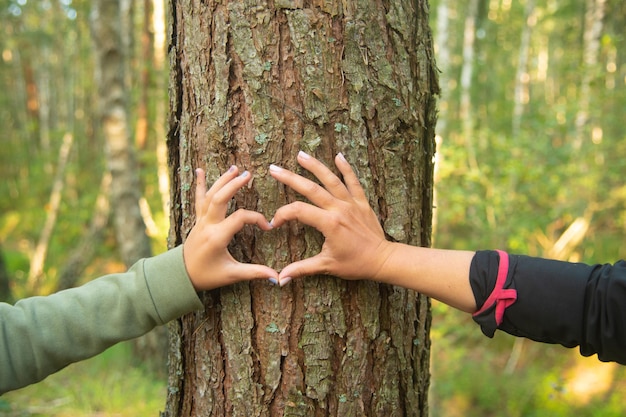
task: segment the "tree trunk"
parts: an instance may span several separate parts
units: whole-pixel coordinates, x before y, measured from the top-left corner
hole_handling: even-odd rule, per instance
[[[72,133],[66,133],[63,138],[59,151],[56,173],[53,180],[51,193],[48,205],[47,215],[34,251],[31,257],[30,262],[29,273],[27,281],[27,286],[31,293],[37,293],[44,270],[44,265],[48,250],[49,245],[56,223],[62,199],[63,191],[65,184],[66,167],[69,159],[71,149],[74,141]]]
[[[578,109],[575,122],[576,130],[574,145],[575,149],[580,149],[586,141],[586,136],[590,134],[589,128],[592,92],[591,91],[591,84],[597,76],[598,57],[600,53],[604,19],[606,4],[606,0],[585,0],[584,28],[583,39],[582,76],[578,101]]]
[[[153,54],[152,9],[152,0],[143,0],[143,12],[142,29],[140,39],[140,49],[139,54],[141,59],[139,64],[138,73],[139,92],[136,107],[137,118],[135,126],[135,143],[138,149],[142,150],[145,149],[148,138],[148,133],[150,129],[149,122],[149,108],[150,98],[149,94],[151,86],[151,67],[153,63]]]
[[[442,87],[439,95],[438,106],[438,112],[436,134],[436,149],[442,149],[443,143],[448,140],[448,122],[451,97],[450,69],[452,65],[449,30],[450,24],[450,7],[449,0],[440,0],[437,7],[437,18],[436,57],[437,67],[441,72],[439,82]],[[438,185],[440,177],[439,170],[443,161],[442,152],[435,152],[433,183],[433,207],[437,207],[438,195]],[[433,236],[432,244],[435,245],[436,234],[438,223],[438,211],[434,209],[432,217],[432,226]]]
[[[113,208],[114,223],[117,241],[122,259],[127,266],[134,264],[138,259],[150,256],[151,249],[139,207],[141,192],[135,152],[130,137],[127,104],[127,85],[125,81],[126,53],[124,46],[128,41],[123,42],[122,29],[121,9],[120,0],[96,0],[93,4],[91,20],[92,34],[94,40],[96,60],[96,80],[99,90],[100,107],[102,126],[106,142],[106,152],[108,167],[111,174],[111,204]]]
[[[441,96],[439,100],[439,112],[437,120],[437,136],[442,139],[447,137],[448,110],[451,97],[450,84],[449,82],[450,78],[452,65],[450,41],[450,7],[449,0],[439,0],[437,7],[437,15],[436,58],[437,66],[441,73],[439,80],[441,86]]]
[[[515,81],[514,104],[512,119],[512,137],[516,139],[519,134],[522,126],[522,119],[525,107],[530,102],[530,93],[529,88],[530,84],[529,63],[531,34],[536,23],[535,6],[534,0],[527,0],[525,8],[525,23],[522,29],[521,40],[519,50]]]
[[[467,15],[465,21],[463,43],[463,61],[460,80],[461,91],[459,116],[462,121],[462,131],[463,139],[467,151],[468,165],[471,170],[476,172],[479,170],[474,140],[474,113],[472,110],[471,87],[472,83],[475,61],[476,22],[478,13],[479,0],[469,0]]]
[[[165,131],[166,115],[167,112],[165,99],[166,73],[165,66],[166,48],[165,6],[163,0],[153,0],[153,27],[154,31],[153,54],[153,66],[155,74],[155,90],[160,93],[155,100],[155,120],[154,118],[156,144],[158,187],[161,198],[164,217],[169,219],[170,213],[170,201],[169,194],[170,182],[169,178],[166,137]]]
[[[108,172],[104,174],[100,184],[99,192],[94,206],[93,213],[89,228],[68,257],[58,275],[57,284],[57,291],[68,289],[75,286],[94,256],[97,247],[101,244],[104,239],[104,232],[109,221],[110,213],[110,200],[109,202],[110,190],[111,176]]]
[[[283,0],[270,3],[227,1],[194,2],[181,0],[170,4],[170,122],[168,140],[172,178],[171,246],[182,243],[194,222],[193,172],[195,167],[204,167],[211,183],[233,163],[255,175],[252,185],[238,194],[232,207],[258,210],[270,218],[278,207],[299,197],[277,183],[267,173],[270,162],[298,171],[295,154],[301,149],[329,163],[340,150],[354,166],[390,239],[417,245],[430,244],[435,111],[434,96],[438,91],[426,1],[398,1],[383,4],[369,0],[327,1],[305,6],[304,2]],[[411,291],[372,282],[348,282],[324,275],[297,280],[282,289],[265,282],[244,283],[201,294],[205,310],[172,322],[168,395],[165,416],[426,416],[429,379],[429,299]],[[278,269],[290,262],[317,253],[324,238],[309,227],[294,223],[269,233],[246,227],[234,240],[230,250],[239,260],[266,264]]]
[[[12,302],[12,293],[10,285],[10,278],[5,261],[2,246],[0,246],[0,302]]]
[[[96,56],[96,81],[98,85],[102,125],[106,142],[106,153],[108,168],[111,174],[110,196],[116,240],[122,260],[128,268],[139,259],[151,256],[150,241],[146,233],[146,227],[140,210],[141,188],[139,176],[139,168],[129,129],[130,125],[127,106],[130,83],[126,76],[129,66],[127,55],[132,44],[130,11],[133,4],[127,0],[94,0],[92,8],[91,22]],[[164,329],[160,327],[134,341],[134,353],[143,360],[150,358],[156,363],[164,362],[167,342]]]

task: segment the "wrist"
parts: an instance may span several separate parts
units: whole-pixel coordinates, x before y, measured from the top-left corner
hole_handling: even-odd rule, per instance
[[[377,266],[376,271],[370,278],[371,280],[390,284],[394,284],[394,271],[396,263],[394,259],[399,248],[400,243],[383,240],[380,244],[377,250],[378,268]]]
[[[195,290],[198,292],[202,290],[201,286],[197,279],[193,279],[197,276],[192,260],[190,259],[191,257],[189,245],[189,239],[183,243],[182,248],[183,263],[187,274],[187,277]]]

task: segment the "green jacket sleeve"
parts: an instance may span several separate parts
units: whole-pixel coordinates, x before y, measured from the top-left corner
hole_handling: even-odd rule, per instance
[[[13,305],[0,302],[0,394],[41,380],[71,363],[91,357],[119,342],[143,335],[152,329],[184,314],[203,307],[186,272],[182,254],[182,245],[163,254],[138,261],[128,272],[101,277],[80,287],[63,291],[49,296],[25,298]]]

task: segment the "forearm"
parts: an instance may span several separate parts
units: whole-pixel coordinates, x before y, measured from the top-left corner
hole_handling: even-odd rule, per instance
[[[81,287],[64,291],[47,297],[35,297],[22,300],[14,305],[0,304],[0,393],[36,382],[55,372],[69,364],[95,355],[118,342],[136,337],[184,313],[199,308],[201,304],[186,274],[182,258],[182,251],[178,248],[157,257],[140,261],[126,273],[110,275],[93,281]]]
[[[601,360],[626,363],[626,310],[623,306],[626,298],[626,264],[621,261],[613,265],[590,265],[564,262],[533,257],[503,254],[509,259],[504,289],[516,292],[517,300],[508,307],[500,323],[495,323],[493,307],[474,317],[487,336],[492,336],[497,328],[513,335],[547,343],[557,343],[567,347],[579,346],[582,354],[587,356],[596,353]],[[493,291],[499,264],[502,260],[495,251],[476,252],[470,271],[470,280],[478,304],[483,303]]]
[[[417,247],[399,243],[390,243],[384,248],[386,260],[377,275],[375,280],[412,289],[436,299],[465,312],[471,313],[476,310],[476,304],[469,280],[469,271],[474,252],[468,251],[447,250]]]

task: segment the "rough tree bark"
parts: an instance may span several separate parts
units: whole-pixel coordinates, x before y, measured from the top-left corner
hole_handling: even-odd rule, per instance
[[[301,148],[328,163],[340,150],[355,167],[389,238],[416,245],[429,245],[432,199],[436,79],[426,1],[329,0],[325,1],[178,1],[170,3],[170,122],[168,140],[172,178],[172,205],[170,247],[182,243],[194,222],[193,171],[203,166],[211,183],[233,163],[254,173],[252,185],[238,194],[232,206],[258,210],[270,218],[278,207],[299,197],[272,180],[267,171],[271,162],[298,171],[294,157]],[[201,294],[206,309],[171,323],[169,385],[165,416],[426,416],[429,379],[429,299],[413,292],[372,282],[346,282],[326,275],[297,280],[282,289],[265,282],[244,283]],[[249,227],[236,236],[230,250],[240,260],[267,264],[277,269],[294,260],[318,253],[323,238],[310,228],[294,223],[266,234]]]

